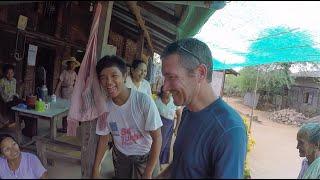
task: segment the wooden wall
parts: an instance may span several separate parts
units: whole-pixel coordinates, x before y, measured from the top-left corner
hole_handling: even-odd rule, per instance
[[[49,69],[51,78],[50,86],[52,91],[56,84],[62,69],[61,63],[63,59],[69,58],[71,56],[76,56],[80,62],[83,57],[84,53],[78,54],[77,50],[85,51],[86,43],[87,43],[90,31],[92,16],[93,13],[89,11],[89,2],[67,1],[69,2],[45,1],[47,2],[27,3],[20,3],[7,6],[4,5],[0,6],[0,69],[4,63],[9,63],[15,65],[16,68],[15,75],[18,82],[17,89],[21,96],[27,95],[35,93],[35,75],[38,63],[42,64],[48,62],[48,58],[53,60],[53,69]],[[18,62],[14,59],[13,54],[16,45],[17,25],[19,15],[23,15],[28,17],[28,21],[26,31],[22,32],[26,35],[26,41],[24,45],[25,51],[24,57],[22,61]],[[54,57],[40,59],[37,55],[36,66],[27,66],[27,58],[29,43],[38,46],[38,49],[46,49],[56,53],[50,54]],[[48,6],[53,6],[55,10],[48,14]],[[23,47],[23,43],[19,40],[19,46]]]
[[[36,67],[27,66],[27,55],[29,43],[56,53],[52,53],[53,66],[50,74],[51,78],[50,87],[55,88],[60,74],[63,68],[61,64],[62,60],[69,58],[71,56],[76,56],[81,63],[90,32],[93,12],[89,11],[90,1],[66,1],[62,2],[52,1],[43,2],[29,3],[23,3],[7,6],[0,6],[0,38],[4,40],[0,42],[0,68],[2,63],[10,63],[15,65],[20,70],[16,72],[16,77],[19,82],[18,88],[22,89],[20,95],[27,95],[31,93],[35,93],[35,75],[38,64],[49,60],[43,59],[37,59]],[[130,65],[137,55],[139,35],[129,35],[121,29],[117,28],[111,23],[108,43],[117,47],[117,55],[123,57]],[[16,25],[20,14],[28,17],[28,24],[25,32],[26,38],[24,59],[19,64],[13,57],[17,30]],[[54,11],[49,14],[47,10],[48,6],[55,6]],[[149,58],[150,55],[144,45],[143,53]],[[84,52],[80,54],[76,52],[79,49]]]
[[[138,48],[138,44],[136,41],[129,38],[118,33],[111,29],[109,35],[108,43],[117,47],[117,50],[116,54],[121,57],[125,59],[128,64],[131,64],[132,62],[136,57],[137,52]],[[147,61],[147,58],[151,56],[148,52],[146,48],[144,48],[143,53],[145,58],[143,60]]]

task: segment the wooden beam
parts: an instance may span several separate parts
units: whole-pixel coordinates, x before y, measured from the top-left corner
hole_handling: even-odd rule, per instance
[[[164,3],[174,4],[183,5],[192,6],[206,8],[212,8],[212,6],[214,2],[212,1],[155,1],[153,2]]]
[[[139,32],[138,32],[137,28],[119,18],[115,17],[111,17],[113,18],[113,21],[111,23],[111,29],[115,32],[117,32],[124,37],[128,38],[134,41],[138,41]]]
[[[114,16],[112,17],[114,21],[113,20],[111,24],[118,24],[129,30],[133,32],[138,36],[139,36],[139,31],[136,25],[132,23],[127,21],[120,17],[120,18],[116,16]]]
[[[145,10],[153,14],[154,14],[159,17],[175,25],[177,25],[179,19],[177,17],[173,16],[165,11],[161,9],[156,7],[149,3],[144,1],[138,1],[137,5],[141,7]]]
[[[146,24],[152,24],[157,27],[162,29],[164,31],[171,34],[176,34],[176,32],[177,26],[160,18],[153,14],[148,12],[143,9],[141,11]],[[115,11],[119,11],[121,13],[125,16],[127,16],[126,19],[130,18],[131,19],[135,19],[135,17],[131,17],[131,15],[130,10],[121,3],[120,2],[115,4]]]
[[[175,5],[166,4],[153,1],[146,1],[148,2],[152,5],[160,9],[161,9],[169,14],[173,15],[174,17],[175,13],[175,9],[171,7],[174,7]]]
[[[160,27],[165,30],[171,33],[171,34],[175,34],[177,29],[177,26],[170,22],[166,21],[159,17],[143,9],[142,9],[141,13],[142,17],[146,20],[144,21],[149,21],[149,22],[159,26]]]
[[[144,22],[146,23],[147,28],[153,29],[152,30],[157,32],[157,34],[161,34],[161,36],[165,36],[166,38],[171,40],[171,41],[176,39],[176,33],[172,34],[170,32],[166,31],[161,28],[158,28],[160,27],[154,25],[154,24],[149,22],[149,21]]]
[[[68,40],[64,40],[56,37],[41,33],[37,32],[23,31],[28,39],[29,38],[30,38],[36,41],[43,41],[43,43],[45,43],[51,46],[68,46],[76,48],[80,50],[85,50],[85,46],[87,45],[72,42]],[[6,24],[0,22],[0,31],[9,32],[7,33],[16,34],[17,32],[17,28],[10,25]]]
[[[124,8],[119,6],[120,5],[116,5],[115,7],[114,5],[113,17],[113,21],[119,21],[124,22],[123,25],[124,27],[128,27],[128,29],[137,29],[136,23],[133,18],[135,17],[133,17],[131,18],[131,14],[125,9]],[[152,37],[156,36],[163,40],[164,40],[168,43],[170,43],[175,40],[176,40],[176,35],[171,34],[164,30],[163,30],[157,26],[156,26],[148,21],[145,21],[145,24],[147,29],[150,33],[151,38]],[[130,27],[126,26],[129,25],[130,25]],[[135,30],[134,30],[135,32],[137,31]]]
[[[0,1],[0,5],[15,5],[25,3],[30,3],[41,2],[43,1]]]
[[[150,36],[145,26],[145,24],[140,12],[140,7],[137,6],[137,1],[126,1],[127,4],[130,10],[135,16],[137,20],[137,23],[142,30],[144,31],[144,35],[147,40],[148,45],[152,52],[153,50],[153,48]]]
[[[162,44],[164,47],[173,42],[174,41],[168,41],[164,40],[160,37],[156,36],[153,36],[153,42],[157,42],[158,44]]]
[[[147,27],[147,28],[151,33],[153,36],[151,37],[157,37],[161,39],[162,39],[162,41],[169,43],[173,42],[175,39],[171,39],[158,32],[151,28]]]

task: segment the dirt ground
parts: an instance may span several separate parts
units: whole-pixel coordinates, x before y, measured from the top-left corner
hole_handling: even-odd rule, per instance
[[[276,123],[271,121],[267,117],[269,112],[254,110],[254,115],[258,117],[258,122],[253,121],[252,125],[251,130],[256,143],[252,151],[248,155],[248,161],[252,178],[271,178],[275,179],[290,178],[297,178],[299,173],[302,159],[299,156],[298,151],[296,148],[296,135],[298,128]],[[223,99],[230,105],[243,114],[251,114],[251,108],[248,107],[242,104],[241,99],[235,98],[229,98],[227,97]]]

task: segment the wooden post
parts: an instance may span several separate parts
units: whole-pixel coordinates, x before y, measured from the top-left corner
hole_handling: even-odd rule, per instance
[[[224,68],[223,75],[223,80],[221,89],[220,94],[221,99],[222,98],[224,93],[223,94],[224,89],[225,79],[226,74],[226,70]]]
[[[137,48],[136,57],[138,59],[142,59],[142,55],[144,46],[144,30],[140,29],[140,35],[139,40],[137,44]]]
[[[19,112],[15,111],[15,125],[16,123],[15,127],[16,125],[15,129],[17,137],[18,144],[21,146],[22,144],[22,140],[21,125],[19,116]]]
[[[96,134],[96,120],[91,121],[87,122],[82,122],[81,125],[82,146],[81,149],[81,168],[82,178],[91,178],[92,176],[92,172],[95,159],[97,146],[98,142],[98,137]],[[102,10],[99,25],[98,35],[97,54],[97,58],[98,60],[105,54],[103,46],[107,44],[110,26],[112,9],[113,5],[113,1],[103,1],[105,2],[101,2],[102,6]]]

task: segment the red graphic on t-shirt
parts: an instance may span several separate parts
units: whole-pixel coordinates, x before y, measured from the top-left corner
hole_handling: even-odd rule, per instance
[[[133,130],[130,128],[122,128],[121,131],[121,135],[122,145],[132,145],[136,141],[142,138],[143,138],[142,134],[137,131]]]

